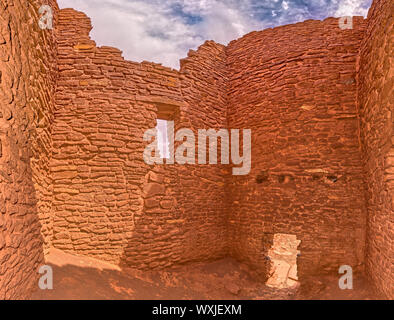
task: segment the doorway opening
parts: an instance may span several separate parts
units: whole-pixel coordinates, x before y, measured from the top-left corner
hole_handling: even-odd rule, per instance
[[[266,283],[267,286],[280,289],[287,288],[295,288],[299,285],[297,273],[297,256],[301,253],[297,249],[301,241],[297,239],[296,235],[278,233],[274,235],[272,248],[268,252],[268,256],[271,262],[271,267],[268,279]]]

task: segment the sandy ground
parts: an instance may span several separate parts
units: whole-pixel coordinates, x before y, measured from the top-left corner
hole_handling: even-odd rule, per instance
[[[230,258],[223,259],[212,262],[194,263],[163,271],[143,271],[131,269],[121,269],[117,266],[90,258],[67,254],[58,250],[52,250],[47,259],[47,263],[53,267],[54,286],[53,290],[43,290],[39,289],[33,294],[32,299],[43,300],[74,299],[137,299],[141,300],[150,299],[198,299],[233,300],[252,299],[256,300],[311,299],[378,299],[382,297],[376,295],[364,278],[360,277],[354,280],[354,290],[339,290],[338,285],[338,278],[334,276],[327,276],[316,278],[306,279],[298,290],[274,289],[254,280],[253,273],[248,267]]]

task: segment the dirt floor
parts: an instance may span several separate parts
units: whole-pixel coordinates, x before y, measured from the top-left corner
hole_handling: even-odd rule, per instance
[[[308,279],[296,290],[270,288],[254,280],[253,273],[248,267],[230,258],[223,259],[212,262],[190,264],[164,271],[142,271],[131,269],[120,270],[117,266],[86,257],[71,255],[58,250],[52,250],[46,262],[53,267],[54,286],[53,290],[44,290],[38,289],[31,298],[36,300],[81,299],[137,299],[141,300],[150,299],[161,299],[165,300],[180,299],[191,299],[240,300],[245,299],[264,300],[273,299],[277,300],[288,299],[376,299],[382,298],[375,294],[364,278],[354,278],[354,290],[339,290],[337,277],[329,276]]]

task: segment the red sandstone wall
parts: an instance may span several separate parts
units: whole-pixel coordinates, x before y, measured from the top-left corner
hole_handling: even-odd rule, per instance
[[[136,219],[134,231],[130,239],[122,261],[128,265],[144,268],[166,267],[176,263],[183,263],[194,260],[204,260],[217,258],[226,255],[226,232],[225,228],[226,222],[224,192],[224,173],[219,166],[176,165],[159,165],[151,166],[149,171],[146,175],[143,187],[144,206],[141,215]],[[180,73],[173,73],[177,80],[173,84],[181,90],[178,97],[184,99],[176,109],[173,119],[176,131],[181,128],[190,128],[196,133],[198,128],[226,128],[225,104],[224,95],[225,91],[223,70],[225,62],[224,47],[208,41],[196,51],[190,51],[189,57],[183,60]],[[155,92],[150,92],[151,97],[145,97],[146,100],[158,100],[153,96]],[[161,93],[169,95],[165,90]]]
[[[184,226],[186,233],[186,247],[189,249],[184,251],[184,260],[203,260],[209,258],[216,258],[228,255],[226,182],[230,171],[228,165],[195,165],[180,166],[177,174],[179,178],[179,194],[178,199],[182,206],[182,216],[186,217],[186,222]],[[187,59],[181,60],[181,66],[182,92],[188,107],[182,114],[182,127],[192,128],[195,134],[197,146],[197,129],[213,129],[217,130],[227,128],[227,76],[225,47],[212,41],[207,41],[196,51],[190,51]],[[220,141],[218,147],[218,163],[220,163]]]
[[[70,9],[60,10],[58,30],[58,46],[59,78],[57,84],[55,121],[53,135],[53,156],[51,167],[54,191],[53,207],[54,223],[54,246],[61,249],[133,266],[155,268],[196,259],[205,259],[224,254],[224,187],[224,176],[219,168],[197,168],[177,165],[149,166],[143,162],[143,150],[148,143],[142,140],[144,130],[155,127],[158,108],[162,105],[172,106],[176,111],[175,123],[177,128],[225,127],[226,121],[221,74],[212,72],[210,68],[225,65],[223,46],[207,43],[193,56],[185,60],[184,71],[180,73],[153,63],[136,63],[123,60],[120,50],[107,47],[97,48],[88,36],[91,29],[90,20],[83,14]],[[212,112],[213,107],[222,108]]]
[[[229,186],[229,214],[231,254],[243,261],[247,262],[266,275],[270,263],[266,257],[267,251],[272,245],[272,238],[275,233],[295,234],[301,242],[299,249],[302,255],[298,258],[298,269],[301,276],[317,272],[338,271],[339,265],[348,264],[355,268],[363,263],[364,251],[366,214],[361,160],[357,136],[358,128],[356,105],[356,59],[365,24],[362,18],[354,18],[354,30],[340,30],[337,19],[330,18],[323,21],[309,21],[248,34],[241,39],[231,42],[227,49],[229,74],[228,97],[229,128],[252,128],[252,170],[248,176],[233,177]]]
[[[364,165],[366,176],[368,214],[366,259],[366,271],[378,288],[390,298],[394,299],[394,246],[393,242],[394,236],[394,153],[393,108],[394,96],[393,92],[394,78],[393,59],[394,55],[393,48],[394,33],[393,28],[393,21],[394,3],[388,0],[374,1],[369,13],[367,31],[361,46],[358,75],[358,105],[360,116],[360,132]]]
[[[43,263],[43,245],[46,252],[51,246],[132,266],[155,268],[195,260],[214,259],[229,253],[265,273],[269,264],[266,255],[275,233],[291,233],[301,240],[301,255],[298,260],[300,276],[319,271],[336,271],[341,263],[357,267],[363,265],[366,217],[362,167],[357,137],[358,127],[356,107],[356,58],[365,25],[362,19],[355,19],[355,30],[341,31],[336,20],[313,21],[252,33],[231,43],[228,48],[209,41],[182,61],[180,72],[151,63],[135,63],[123,60],[120,50],[108,47],[97,48],[89,38],[90,22],[86,16],[73,10],[61,10],[59,20],[55,20],[58,50],[51,31],[40,31],[37,23],[39,3],[15,1],[11,7],[0,3],[0,99],[0,298],[25,298],[36,283],[38,266]],[[393,203],[392,60],[392,2],[375,1],[369,17],[367,33],[362,43],[358,77],[358,99],[363,160],[366,172],[368,208],[367,271],[379,289],[393,298],[393,228],[392,223]],[[252,173],[248,176],[231,178],[229,167],[196,165],[148,166],[142,160],[144,130],[154,127],[157,115],[163,105],[173,107],[176,128],[241,128],[252,128]],[[57,11],[56,1],[48,2]]]
[[[49,165],[52,153],[52,129],[54,118],[54,98],[57,75],[56,42],[55,30],[48,30],[41,32],[35,25],[31,33],[33,43],[43,43],[35,50],[31,50],[29,60],[35,62],[30,62],[39,72],[35,71],[31,71],[31,81],[29,86],[32,91],[29,105],[33,112],[34,122],[34,128],[29,138],[32,144],[32,155],[30,161],[32,172],[32,177],[36,193],[37,201],[37,209],[41,226],[41,232],[44,242],[44,254],[48,253],[49,249],[52,245],[53,231],[52,202],[52,196],[53,188]],[[43,4],[47,4],[51,6],[54,15],[53,26],[57,25],[57,13],[59,9],[55,0],[37,1],[34,13],[36,18],[38,8]]]
[[[54,65],[53,32],[48,30],[42,31],[38,25],[38,9],[42,2],[36,1],[15,1],[0,2],[0,299],[13,299],[26,298],[38,282],[38,268],[43,262],[43,240],[49,245],[50,229],[49,209],[50,205],[50,182],[47,165],[50,154],[50,129],[53,89],[53,71]]]
[[[136,102],[136,94],[146,91],[147,83],[141,80],[153,66],[148,64],[141,65],[124,61],[119,50],[110,47],[96,48],[95,43],[89,39],[90,20],[82,13],[69,9],[60,11],[58,29],[58,58],[59,76],[56,97],[56,108],[53,138],[54,144],[51,168],[54,187],[53,212],[54,218],[54,246],[67,251],[72,251],[111,261],[118,262],[133,232],[136,218],[143,211],[142,186],[144,177],[148,170],[142,159],[143,146],[142,141],[143,128],[154,128],[155,109],[142,102]],[[155,81],[160,85],[160,73]],[[135,84],[142,82],[140,87]]]
[[[264,271],[269,264],[265,257],[274,233],[294,233],[302,241],[299,267],[301,275],[318,270],[335,270],[341,264],[359,265],[363,262],[365,218],[361,168],[356,139],[357,125],[355,107],[355,57],[363,29],[363,22],[357,19],[355,31],[338,30],[336,20],[314,21],[253,33],[231,43],[227,50],[222,46],[209,41],[183,60],[180,73],[148,62],[140,64],[125,61],[118,50],[107,47],[97,48],[88,36],[91,26],[85,15],[64,9],[60,15],[58,32],[59,76],[51,174],[48,170],[52,142],[53,102],[55,53],[52,33],[41,32],[35,23],[21,25],[25,19],[37,20],[37,8],[30,6],[28,11],[18,3],[13,9],[2,12],[2,19],[17,31],[14,41],[22,43],[20,52],[13,52],[11,61],[2,63],[2,109],[1,159],[2,163],[2,196],[1,280],[0,285],[2,297],[23,297],[35,281],[35,268],[42,262],[40,228],[47,251],[52,243],[59,248],[139,267],[164,267],[175,263],[220,257],[228,252]],[[392,70],[388,67],[389,40],[392,36],[392,19],[389,2],[375,2],[370,15],[368,31],[361,50],[358,97],[361,117],[361,137],[367,177],[369,214],[367,270],[379,288],[392,297],[391,235],[392,198],[391,167],[392,128],[391,105]],[[230,202],[226,208],[226,178],[230,169],[218,166],[148,166],[142,162],[142,131],[154,126],[159,105],[172,105],[177,110],[175,118],[176,128],[223,128],[227,126],[227,102],[230,127],[253,129],[253,168],[251,176],[229,178]],[[23,84],[7,108],[13,78]],[[3,53],[7,56],[7,35],[3,33]],[[382,57],[382,72],[372,56]],[[27,39],[26,25],[36,31]],[[22,217],[26,222],[15,224],[15,217]],[[373,94],[372,87],[381,90],[381,94]],[[52,218],[52,178],[54,192]],[[34,50],[36,43],[47,43]],[[375,110],[376,104],[384,109]]]
[[[226,255],[226,222],[224,182],[225,173],[222,167],[213,166],[181,165],[159,165],[151,166],[149,171],[145,177],[143,188],[144,207],[141,215],[136,219],[135,228],[124,255],[123,261],[128,265],[144,268],[166,267],[176,263],[183,263],[195,260],[204,260],[217,258]],[[197,136],[197,128],[226,128],[225,79],[224,73],[225,67],[224,47],[212,42],[207,42],[196,51],[189,51],[189,57],[183,60],[180,73],[172,73],[178,79],[173,85],[180,89],[179,97],[183,100],[176,109],[173,119],[176,131],[181,128],[191,128]],[[145,99],[158,100],[153,96],[156,92],[151,91]],[[169,95],[164,89],[161,94]],[[175,95],[170,99],[178,99]],[[169,85],[168,80],[164,84]],[[181,143],[175,143],[176,147]]]

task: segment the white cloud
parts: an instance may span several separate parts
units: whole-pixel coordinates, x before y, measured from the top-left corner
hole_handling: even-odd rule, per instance
[[[196,48],[206,40],[213,40],[225,44],[229,41],[257,28],[262,24],[255,20],[251,19],[248,14],[241,10],[242,6],[237,5],[237,1],[197,0],[172,0],[166,1],[152,0],[148,1],[138,0],[58,0],[60,8],[71,7],[84,12],[92,19],[93,29],[91,33],[92,39],[96,41],[99,46],[104,45],[114,46],[122,50],[126,59],[139,62],[144,60],[157,62],[175,68],[179,68],[179,59],[185,57],[189,49]],[[175,5],[181,6],[184,13],[201,17],[201,21],[192,25],[187,23],[181,15],[174,14],[173,9]]]
[[[98,45],[107,45],[117,47],[122,50],[125,58],[135,61],[149,60],[162,63],[176,68],[175,60],[179,59],[179,54],[183,51],[185,47],[193,46],[201,40],[190,27],[185,24],[178,18],[174,16],[167,16],[162,9],[147,2],[139,1],[113,0],[102,0],[99,5],[97,1],[75,0],[59,0],[59,4],[62,8],[67,7],[71,7],[84,12],[92,19],[93,29],[90,36],[96,41]]]
[[[179,59],[184,58],[189,49],[194,49],[200,45],[206,40],[212,40],[225,44],[251,31],[311,19],[323,19],[330,16],[366,15],[369,6],[372,0],[310,0],[306,1],[294,0],[126,0],[58,0],[61,8],[71,7],[84,12],[92,19],[93,29],[90,36],[99,46],[104,45],[114,46],[122,50],[126,59],[139,62],[144,60],[157,62],[175,68],[179,68]]]
[[[338,8],[334,14],[335,17],[352,16],[362,16],[366,17],[368,12],[368,8],[366,8],[366,3],[370,1],[360,0],[340,0],[338,4]]]

